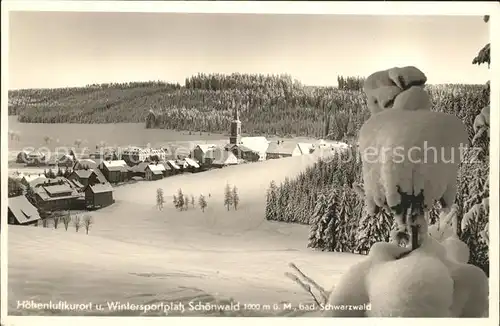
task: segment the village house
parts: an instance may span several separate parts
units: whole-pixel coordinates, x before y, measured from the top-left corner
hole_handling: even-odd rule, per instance
[[[29,182],[29,186],[32,188],[35,188],[41,185],[46,184],[49,182],[58,183],[61,179],[65,179],[61,177],[57,177],[53,179],[49,179],[43,175],[34,179]]]
[[[165,170],[164,166],[161,164],[150,164],[146,167],[145,172],[145,179],[149,181],[158,180],[163,178]]]
[[[221,168],[231,165],[236,165],[239,163],[238,159],[233,153],[222,148],[218,148],[218,150],[214,150],[210,152],[209,151],[210,159],[211,159],[210,164],[212,167]]]
[[[194,160],[188,157],[186,157],[185,159],[184,157],[185,166],[184,170],[189,172],[194,173],[198,172],[200,169],[200,165]]]
[[[167,161],[162,161],[157,163],[158,165],[162,165],[164,167],[163,176],[165,177],[169,176],[173,174],[173,168],[169,165]]]
[[[130,178],[137,177],[145,178],[146,169],[149,164],[152,164],[148,162],[142,162],[138,164],[130,167],[129,166],[128,172],[129,170],[129,176]]]
[[[192,152],[192,158],[197,161],[200,165],[206,165],[207,163],[205,160],[206,154],[211,150],[215,149],[217,146],[214,144],[200,144],[196,145]]]
[[[82,196],[76,188],[72,187],[71,183],[63,178],[60,178],[57,182],[47,181],[33,189],[35,194],[35,200],[37,207],[46,211],[68,210],[80,208]]]
[[[8,224],[15,225],[30,225],[36,223],[41,219],[40,215],[37,208],[29,202],[25,195],[20,196],[8,198]]]
[[[54,154],[56,155],[51,155],[49,159],[47,161],[47,165],[50,166],[73,167],[74,163],[74,157],[68,154]]]
[[[30,186],[31,182],[38,179],[47,179],[45,175],[41,173],[39,174],[31,174],[23,175],[21,178],[20,182],[25,186]]]
[[[128,167],[127,163],[123,160],[116,160],[114,161],[102,161],[100,165],[99,164],[99,169],[106,178],[110,183],[116,183],[123,182],[128,180]]]
[[[269,142],[266,137],[241,137],[238,144],[234,144],[230,143],[226,145],[225,149],[233,152],[237,158],[242,160],[251,162],[262,161],[266,159],[266,152],[269,146]]]
[[[286,157],[299,156],[303,154],[298,144],[292,141],[280,141],[278,142],[271,142],[267,151],[266,155],[267,159],[276,159]]]
[[[106,207],[111,205],[114,203],[113,194],[113,187],[108,183],[102,184],[88,185],[84,188],[85,198],[85,205],[87,209],[97,209]]]
[[[103,174],[97,169],[81,169],[77,170],[74,170],[67,178],[72,181],[76,181],[84,187],[90,184],[91,185],[107,183],[107,181]]]
[[[121,153],[121,159],[125,161],[129,166],[133,166],[143,162],[151,162],[162,161],[167,158],[167,154],[164,149],[160,148],[156,148],[146,147],[145,148],[134,146],[126,149]]]
[[[168,166],[172,169],[172,174],[177,174],[182,173],[182,169],[181,166],[179,166],[175,160],[167,160],[166,162]]]

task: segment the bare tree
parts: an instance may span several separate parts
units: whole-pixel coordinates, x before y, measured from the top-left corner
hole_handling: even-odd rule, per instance
[[[186,195],[185,194],[184,200],[184,204],[185,210],[188,210],[190,201],[189,200],[188,196]]]
[[[49,136],[44,136],[44,138],[43,138],[45,143],[48,144],[52,141],[52,138]]]
[[[191,196],[191,204],[194,209],[195,206],[195,198],[192,194]]]
[[[70,223],[72,219],[71,218],[70,212],[68,210],[67,214],[63,215],[62,220],[66,231],[67,231]]]
[[[78,149],[81,145],[82,144],[82,140],[81,139],[77,139],[74,141],[75,147],[76,145]]]
[[[160,210],[161,211],[165,202],[163,189],[162,188],[158,188],[156,194],[156,202],[158,210]]]
[[[73,224],[75,228],[75,231],[78,232],[80,228],[81,224],[81,219],[79,215],[75,215],[73,219]]]
[[[87,236],[90,228],[90,227],[93,223],[93,221],[92,216],[88,215],[84,215],[83,219],[83,223],[86,231]]]
[[[204,211],[207,206],[207,202],[204,196],[202,195],[200,195],[199,198],[198,203],[202,211],[203,213]]]
[[[60,220],[60,216],[61,217],[59,213],[55,213],[53,216],[53,224],[55,230],[56,228],[57,230],[58,226]]]
[[[42,227],[47,228],[48,226],[48,218],[43,218],[42,221]]]

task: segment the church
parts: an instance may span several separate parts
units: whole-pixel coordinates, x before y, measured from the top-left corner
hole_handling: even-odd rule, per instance
[[[269,141],[264,137],[242,137],[241,132],[241,123],[238,105],[233,105],[233,119],[231,123],[229,143],[225,146],[225,150],[230,151],[240,160],[252,162],[261,161],[266,160],[266,152],[269,146]]]

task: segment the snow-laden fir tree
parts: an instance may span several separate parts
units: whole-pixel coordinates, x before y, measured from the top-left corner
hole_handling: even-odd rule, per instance
[[[230,208],[233,204],[233,200],[231,188],[229,184],[226,184],[225,190],[224,193],[224,204],[229,212]]]
[[[183,210],[185,204],[184,195],[181,189],[178,189],[176,205],[176,208],[180,210]]]
[[[272,180],[266,194],[266,202],[265,215],[267,220],[276,220],[277,218],[277,193],[278,189],[276,184],[274,180]]]
[[[199,198],[198,203],[202,212],[204,212],[208,204],[207,203],[206,198],[202,195],[200,195]]]

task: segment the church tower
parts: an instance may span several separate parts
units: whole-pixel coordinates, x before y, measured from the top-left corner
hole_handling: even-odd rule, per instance
[[[239,118],[239,111],[238,106],[233,103],[233,120],[231,123],[230,140],[230,144],[232,145],[236,145],[240,144],[241,140],[241,122]]]

